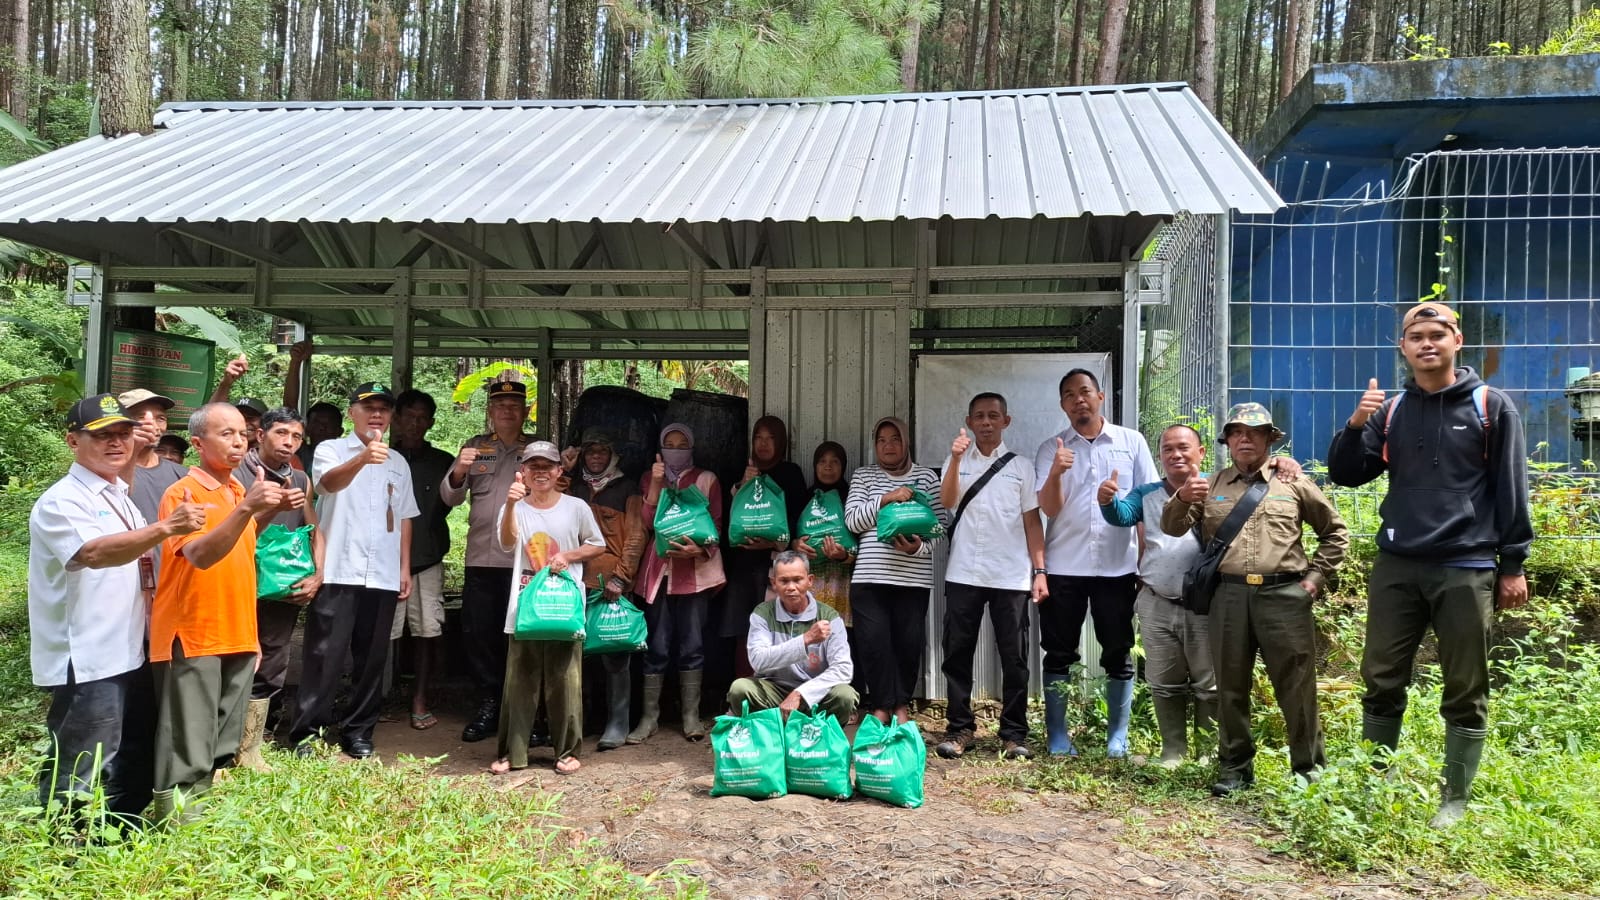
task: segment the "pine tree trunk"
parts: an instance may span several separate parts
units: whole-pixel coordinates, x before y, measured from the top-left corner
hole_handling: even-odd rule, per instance
[[[286,59],[288,39],[288,24],[290,16],[288,0],[274,0],[272,24],[273,41],[271,45],[270,70],[271,95],[275,99],[285,97],[286,89]]]
[[[95,22],[94,50],[96,86],[99,97],[102,134],[112,137],[133,133],[149,133],[152,129],[151,88],[152,84],[149,32],[145,0],[99,0]]]
[[[977,69],[977,59],[980,33],[979,20],[982,13],[982,0],[972,0],[965,21],[966,28],[962,75],[962,88],[970,90],[976,87]]]
[[[1044,84],[1053,84],[1057,83],[1059,68],[1062,4],[1062,0],[1051,0],[1050,37],[1050,52],[1048,69],[1044,80]]]
[[[594,37],[597,15],[597,0],[563,0],[560,39],[562,43],[561,69],[558,88],[552,91],[552,96],[565,99],[589,98],[594,94]]]
[[[1218,107],[1216,93],[1217,78],[1216,9],[1216,0],[1194,0],[1193,8],[1194,50],[1194,65],[1191,82],[1195,94],[1208,109],[1215,113]]]
[[[524,12],[525,53],[523,67],[524,97],[548,97],[548,33],[550,21],[550,0],[527,0]]]
[[[289,99],[294,100],[312,100],[313,88],[313,46],[316,16],[316,0],[298,0],[295,15],[295,24],[289,62]]]
[[[1001,12],[1002,0],[989,0],[987,32],[984,53],[984,80],[986,89],[993,90],[999,88],[1000,54],[1000,39],[1002,19]]]
[[[1073,16],[1073,44],[1070,56],[1070,71],[1069,80],[1071,84],[1076,85],[1084,83],[1087,66],[1087,49],[1086,44],[1089,34],[1084,20],[1086,0],[1075,0]]]
[[[491,0],[466,0],[462,9],[461,39],[459,49],[461,64],[456,82],[455,99],[483,99],[487,74],[488,50],[488,29]]]
[[[1101,54],[1096,67],[1094,82],[1098,84],[1110,84],[1115,82],[1119,68],[1123,34],[1129,10],[1129,0],[1107,0],[1103,12],[1099,34],[1099,41]]]
[[[511,30],[511,8],[518,0],[493,0],[492,7],[493,34],[488,61],[488,84],[485,96],[489,99],[507,99],[511,98],[510,83],[511,66],[510,57],[513,51],[514,39]]]
[[[20,122],[27,122],[29,109],[29,88],[33,67],[32,49],[33,43],[30,28],[30,0],[14,0],[11,35],[12,45],[12,68],[9,75],[9,100],[8,107],[13,117]]]
[[[921,23],[918,18],[909,18],[905,23],[902,39],[900,65],[900,77],[902,89],[907,92],[916,91],[919,48],[921,37]]]

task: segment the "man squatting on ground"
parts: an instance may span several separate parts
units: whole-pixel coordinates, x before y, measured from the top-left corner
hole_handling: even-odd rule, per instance
[[[521,469],[520,456],[532,437],[522,431],[527,418],[526,385],[519,382],[497,381],[487,385],[487,413],[490,430],[466,441],[440,486],[440,498],[452,508],[471,498],[463,583],[461,622],[465,660],[480,702],[476,716],[465,726],[461,740],[473,743],[495,735],[500,719],[500,704],[506,669],[507,643],[503,628],[512,587],[513,553],[502,548],[499,539],[500,516],[508,490]]]
[[[984,609],[988,609],[1002,671],[1002,702],[1000,733],[1005,759],[1028,759],[1027,690],[1028,600],[1039,603],[1046,597],[1043,536],[1030,462],[1005,448],[1002,434],[1011,422],[1003,395],[979,392],[969,401],[966,425],[955,438],[942,469],[940,504],[951,510],[950,553],[945,575],[944,664],[948,702],[945,740],[935,747],[939,757],[959,758],[974,741],[976,723],[971,709],[972,670]]]
[[[411,592],[410,552],[412,521],[418,514],[408,465],[382,440],[391,420],[395,396],[381,383],[364,383],[351,392],[347,413],[353,428],[347,437],[322,442],[314,456],[311,478],[321,498],[319,510],[328,547],[324,583],[308,611],[297,714],[289,735],[299,755],[312,753],[311,738],[337,721],[340,745],[347,755],[359,759],[373,755],[372,737],[382,705],[382,678],[396,604],[405,601]],[[334,702],[347,654],[352,661],[348,707],[342,719],[334,717]]]
[[[248,490],[232,475],[248,453],[247,424],[235,405],[211,402],[192,413],[187,427],[200,463],[164,493],[160,507],[165,515],[183,505],[198,501],[205,509],[205,526],[194,532],[167,538],[163,550],[164,563],[150,614],[150,653],[159,702],[156,734],[154,819],[161,822],[211,787],[214,772],[233,763],[239,748],[260,650],[256,631],[256,536],[278,513],[303,507],[307,496],[298,487],[283,488],[260,469]]]
[[[1454,365],[1464,340],[1455,313],[1437,302],[1413,305],[1403,318],[1399,347],[1413,374],[1398,397],[1388,400],[1375,377],[1343,430],[1334,436],[1328,454],[1330,480],[1344,486],[1363,486],[1388,471],[1390,488],[1381,505],[1377,557],[1368,580],[1369,611],[1361,674],[1365,683],[1363,738],[1392,753],[1398,744],[1416,652],[1429,627],[1435,632],[1444,682],[1440,713],[1447,725],[1442,800],[1431,824],[1444,829],[1463,817],[1487,732],[1488,658],[1493,609],[1522,607],[1528,596],[1523,566],[1532,542],[1524,437],[1517,409],[1502,391],[1486,386],[1471,368]]]
[[[828,605],[818,602],[811,592],[813,581],[808,558],[797,551],[785,550],[773,554],[768,577],[777,599],[762,601],[750,615],[746,647],[754,675],[734,680],[725,699],[731,712],[737,714],[747,702],[752,712],[777,706],[785,717],[795,709],[808,713],[819,707],[844,724],[854,715],[861,698],[851,685],[854,669],[842,617]]]
[[[1285,721],[1292,772],[1310,782],[1326,760],[1315,692],[1316,634],[1312,603],[1345,555],[1349,535],[1337,511],[1311,480],[1303,476],[1289,483],[1265,475],[1269,447],[1285,435],[1273,425],[1270,413],[1259,403],[1239,403],[1232,408],[1222,430],[1233,463],[1216,477],[1215,487],[1196,471],[1164,505],[1160,527],[1169,536],[1182,537],[1201,524],[1201,541],[1208,544],[1232,509],[1253,485],[1265,482],[1265,493],[1220,561],[1221,580],[1210,603],[1210,639],[1219,695],[1219,781],[1211,787],[1214,795],[1225,796],[1254,783],[1253,760],[1255,752],[1250,713],[1255,657],[1259,650]],[[1308,562],[1302,543],[1303,525],[1310,524],[1319,538],[1315,557]]]
[[[145,646],[146,624],[155,584],[153,557],[160,542],[196,532],[205,522],[206,512],[199,503],[178,503],[169,508],[167,516],[150,524],[130,500],[128,482],[142,444],[135,436],[135,423],[111,394],[98,394],[77,402],[68,413],[65,440],[75,459],[65,476],[46,490],[34,504],[29,517],[28,608],[32,681],[51,693],[46,723],[52,748],[42,764],[38,779],[40,804],[80,805],[99,782],[110,814],[127,817],[139,816],[150,803],[155,705]]]

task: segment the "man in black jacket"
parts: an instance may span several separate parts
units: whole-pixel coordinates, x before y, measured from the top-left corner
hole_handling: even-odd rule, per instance
[[[1449,828],[1463,817],[1486,737],[1489,635],[1494,609],[1519,607],[1528,601],[1523,567],[1532,540],[1524,437],[1518,412],[1503,392],[1486,386],[1471,368],[1454,365],[1464,340],[1454,311],[1428,301],[1412,307],[1403,317],[1399,347],[1413,374],[1400,396],[1388,400],[1374,377],[1346,427],[1334,436],[1328,455],[1330,480],[1343,486],[1360,486],[1389,471],[1390,489],[1382,504],[1377,557],[1368,583],[1369,612],[1362,671],[1365,684],[1363,738],[1391,751],[1398,744],[1416,650],[1430,625],[1437,636],[1444,683],[1441,713],[1447,724],[1442,803],[1431,824]]]

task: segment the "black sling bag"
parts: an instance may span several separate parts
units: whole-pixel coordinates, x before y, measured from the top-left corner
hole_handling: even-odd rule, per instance
[[[995,461],[991,466],[966,492],[953,515],[950,525],[946,532],[952,536],[959,521],[964,511],[973,499],[990,480],[998,474],[1017,454],[1013,452],[1008,452]],[[959,461],[953,461],[953,465],[959,466]]]
[[[1264,478],[1250,486],[1224,520],[1209,543],[1204,545],[1200,554],[1185,575],[1182,594],[1183,607],[1201,616],[1209,613],[1212,597],[1220,583],[1220,565],[1229,547],[1267,492],[1270,483]],[[1201,525],[1197,524],[1194,532],[1198,539]]]

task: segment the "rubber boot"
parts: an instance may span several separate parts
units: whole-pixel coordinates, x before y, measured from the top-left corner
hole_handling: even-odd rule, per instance
[[[1048,751],[1052,756],[1077,756],[1078,752],[1072,742],[1065,719],[1066,699],[1065,691],[1070,690],[1071,680],[1069,676],[1057,675],[1046,675],[1044,681],[1045,722],[1047,735]]]
[[[1390,756],[1396,751],[1401,732],[1403,720],[1398,717],[1390,717],[1378,716],[1368,713],[1363,716],[1362,737],[1364,741],[1372,743],[1378,748],[1373,758],[1373,768],[1380,770],[1387,769]]]
[[[699,741],[704,739],[706,734],[700,718],[700,701],[703,670],[683,670],[678,673],[679,677],[683,734],[688,741]]]
[[[270,698],[250,700],[247,707],[240,748],[234,759],[234,765],[259,772],[271,772],[272,768],[266,763],[261,754],[261,746],[263,741],[266,721],[270,705]]]
[[[1217,729],[1216,723],[1217,719],[1218,701],[1214,699],[1201,699],[1197,697],[1194,704],[1194,739],[1194,743],[1198,751],[1198,760],[1203,764],[1208,764],[1216,755],[1218,746]]]
[[[1437,812],[1430,822],[1430,826],[1436,829],[1449,829],[1464,817],[1471,794],[1471,787],[1479,767],[1486,733],[1486,729],[1467,729],[1447,725],[1443,779],[1442,802]]]
[[[661,697],[665,676],[660,674],[645,674],[643,678],[643,708],[641,718],[637,726],[626,735],[626,744],[642,744],[657,731]]]
[[[1128,751],[1128,731],[1134,685],[1132,680],[1108,679],[1105,685],[1105,696],[1108,713],[1107,757],[1115,759],[1126,758]]]
[[[597,750],[611,750],[622,746],[626,741],[631,703],[631,676],[626,655],[622,655],[620,665],[607,658],[605,663],[607,670],[606,686],[609,715],[605,729],[597,744]]]
[[[1188,717],[1189,699],[1187,695],[1165,696],[1152,694],[1154,712],[1161,738],[1161,753],[1159,764],[1165,769],[1176,769],[1188,755]]]
[[[175,792],[173,789],[153,791],[152,802],[148,818],[153,827],[164,828],[177,824]]]

